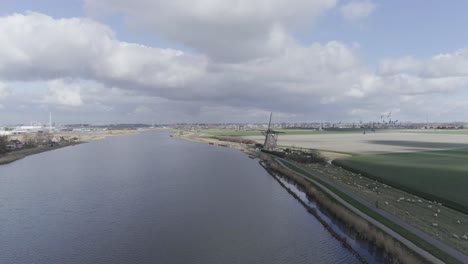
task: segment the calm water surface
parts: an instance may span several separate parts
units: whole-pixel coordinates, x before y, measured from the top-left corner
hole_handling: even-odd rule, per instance
[[[117,137],[43,153],[0,167],[0,263],[36,264],[133,263],[286,263],[359,263],[357,259],[325,230],[321,224],[312,216],[290,195],[254,160],[235,150],[172,139],[167,132],[148,132],[137,135]]]

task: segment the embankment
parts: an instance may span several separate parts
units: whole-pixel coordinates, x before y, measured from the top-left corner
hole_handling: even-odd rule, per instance
[[[370,242],[383,251],[391,259],[390,263],[425,263],[429,262],[440,263],[461,263],[445,253],[439,251],[428,243],[412,236],[410,240],[406,237],[402,237],[399,233],[394,231],[393,228],[397,229],[405,233],[400,226],[390,228],[386,226],[387,219],[374,220],[373,217],[365,214],[371,213],[358,206],[342,200],[341,196],[335,194],[333,189],[327,189],[319,184],[317,185],[308,180],[297,172],[281,165],[271,156],[263,153],[255,152],[255,155],[262,159],[270,172],[276,173],[289,179],[294,182],[303,189],[306,194],[313,199],[334,218],[342,222],[356,233],[360,239],[365,240]],[[206,140],[202,140],[194,134],[189,137],[185,136],[185,139],[202,142]],[[344,238],[339,238],[342,242],[346,242]],[[414,241],[421,242],[415,244]],[[425,247],[420,247],[421,243]]]
[[[386,252],[388,257],[394,259],[390,262],[397,263],[423,263],[420,257],[415,255],[410,250],[390,236],[361,217],[355,214],[342,205],[332,197],[310,182],[280,165],[270,157],[263,157],[268,171],[271,173],[277,173],[293,181],[299,186],[303,188],[304,192],[323,208],[327,210],[329,214],[346,224],[348,228],[353,229],[360,238],[368,241],[374,244],[379,248]],[[324,221],[321,221],[328,230],[336,237],[346,245],[346,239],[335,234],[332,229],[328,227]],[[308,209],[312,214],[316,215],[313,211]],[[308,206],[303,204],[307,209]]]
[[[24,158],[28,156],[36,154],[61,148],[90,142],[104,139],[108,137],[115,136],[130,135],[145,131],[146,130],[111,130],[113,131],[86,132],[82,133],[68,132],[62,132],[55,134],[58,137],[74,138],[75,136],[79,140],[66,143],[59,143],[52,146],[48,145],[33,147],[24,148],[19,150],[15,150],[4,154],[0,154],[0,165],[10,163]]]
[[[85,142],[74,142],[72,143],[60,144],[50,147],[52,146],[43,146],[27,148],[16,150],[0,155],[0,165],[10,163],[24,158],[28,156],[36,154],[61,148],[75,145],[80,144]]]

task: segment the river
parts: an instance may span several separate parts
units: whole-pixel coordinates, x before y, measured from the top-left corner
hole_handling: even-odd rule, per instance
[[[304,263],[359,263],[358,259],[326,230],[319,221],[315,218],[254,160],[239,151],[171,138],[166,130],[127,136],[121,136],[37,154],[10,164],[0,166],[0,263],[40,264],[109,263],[115,264],[192,263],[208,264],[213,263],[279,263],[283,264]]]

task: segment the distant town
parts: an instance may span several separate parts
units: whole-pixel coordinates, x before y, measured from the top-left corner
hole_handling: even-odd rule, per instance
[[[135,130],[145,128],[159,127],[168,128],[183,129],[192,128],[207,129],[211,128],[243,130],[264,129],[268,127],[268,123],[186,123],[164,124],[114,124],[103,125],[83,124],[45,124],[38,122],[32,122],[29,124],[5,125],[0,125],[0,136],[7,136],[34,133],[79,132],[86,132],[104,130]],[[326,122],[323,123],[315,122],[309,123],[272,123],[271,126],[276,129],[307,129],[316,130],[339,129],[454,129],[468,129],[468,122],[435,122],[427,123],[415,122],[397,123],[375,122],[364,123],[364,122],[355,123],[337,122],[338,123]]]
[[[200,130],[219,129],[229,131],[237,131],[242,132],[255,131],[268,128],[268,123],[186,123],[164,124],[113,124],[105,125],[81,124],[61,124],[53,123],[50,116],[49,123],[33,122],[29,124],[0,125],[0,135],[4,151],[8,151],[45,146],[53,147],[62,146],[101,139],[108,136],[118,134],[125,134],[144,129],[159,128],[182,130],[195,132]],[[382,122],[336,122],[272,123],[271,129],[279,129],[287,133],[287,130],[334,131],[350,131],[375,132],[376,130],[395,129],[436,130],[456,130],[468,128],[468,123],[464,122],[427,122],[425,123],[401,122],[389,120],[388,121],[382,120]]]

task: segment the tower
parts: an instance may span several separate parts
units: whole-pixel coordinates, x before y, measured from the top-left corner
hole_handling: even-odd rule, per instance
[[[52,133],[52,114],[53,113],[49,112],[49,122],[48,126],[49,134]]]

